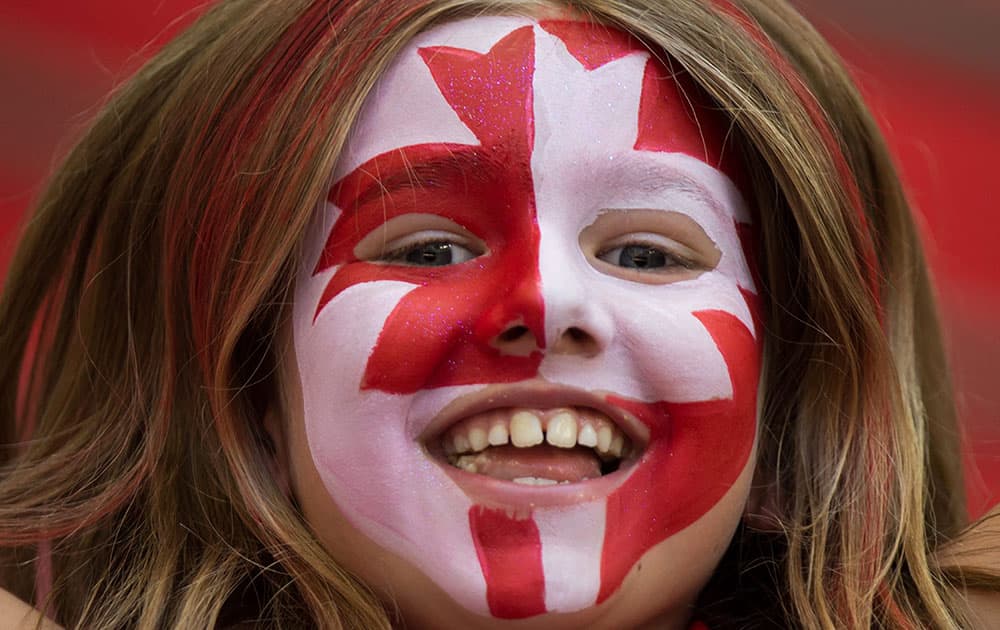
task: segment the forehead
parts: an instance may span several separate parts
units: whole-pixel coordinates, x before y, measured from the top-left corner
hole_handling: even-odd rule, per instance
[[[408,44],[374,87],[352,132],[335,174],[335,180],[352,171],[371,158],[398,147],[433,142],[446,142],[470,145],[478,144],[476,137],[460,120],[441,93],[425,62],[418,51],[422,48],[444,46],[486,53],[501,39],[515,29],[535,24],[534,20],[520,17],[483,16],[440,25],[421,34]]]
[[[612,27],[574,20],[499,16],[482,16],[440,25],[419,35],[404,48],[372,90],[346,144],[335,173],[335,181],[375,157],[401,147],[430,143],[475,146],[484,139],[466,124],[444,93],[472,92],[467,77],[432,71],[431,66],[441,67],[440,57],[485,59],[474,93],[464,95],[473,107],[480,98],[484,112],[512,94],[514,84],[525,82],[532,87],[530,98],[524,104],[535,131],[543,128],[559,133],[562,119],[588,117],[597,145],[689,153],[712,164],[721,153],[717,123],[699,113],[696,121],[692,106],[699,92],[675,79],[674,73],[658,62],[638,40]],[[636,139],[644,132],[656,143],[672,145],[640,147]],[[546,138],[535,135],[536,149],[545,144]],[[655,91],[656,99],[645,98]]]

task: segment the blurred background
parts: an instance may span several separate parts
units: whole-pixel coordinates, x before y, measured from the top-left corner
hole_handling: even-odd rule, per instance
[[[937,283],[966,439],[965,458],[971,515],[977,516],[1000,499],[1000,340],[1000,206],[992,186],[1000,184],[1000,0],[799,0],[795,1],[845,57],[889,139],[918,213]],[[108,91],[121,82],[170,37],[197,15],[204,0],[0,0],[0,275],[6,268],[21,220],[47,176],[102,103]]]

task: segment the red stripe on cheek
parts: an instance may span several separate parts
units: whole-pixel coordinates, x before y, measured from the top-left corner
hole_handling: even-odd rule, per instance
[[[725,358],[733,388],[733,399],[683,403],[640,403],[609,396],[609,401],[631,412],[650,428],[650,445],[630,478],[608,498],[605,538],[601,562],[601,587],[597,601],[603,601],[618,589],[628,572],[646,551],[699,519],[723,497],[741,473],[752,450],[756,428],[756,399],[760,365],[760,346],[743,323],[729,312],[711,310],[694,313],[711,335]],[[755,303],[748,301],[751,310],[757,309]],[[753,299],[752,294],[744,293],[745,298]]]
[[[331,201],[344,211],[331,232],[316,272],[340,265],[325,290],[316,314],[344,289],[364,281],[395,280],[417,285],[392,310],[369,358],[361,388],[408,394],[420,389],[452,385],[513,382],[534,377],[542,357],[539,351],[526,356],[505,356],[493,342],[510,325],[523,325],[533,333],[539,350],[544,347],[544,315],[538,259],[539,234],[531,166],[533,139],[532,82],[534,70],[534,41],[531,26],[512,31],[485,54],[447,47],[424,48],[419,51],[444,98],[482,144],[475,146],[436,144],[407,146],[376,157],[338,182],[332,191]],[[490,254],[462,264],[439,267],[406,266],[357,260],[353,252],[359,240],[393,216],[429,212],[452,219],[484,240]],[[472,166],[447,172],[431,185],[416,183],[405,190],[366,201],[363,191],[401,169],[460,153]]]
[[[546,611],[544,600],[544,577],[543,573],[540,536],[536,525],[532,519],[517,520],[507,515],[504,511],[474,505],[468,512],[471,532],[487,587],[487,598],[491,613],[497,618],[516,619],[542,614]]]

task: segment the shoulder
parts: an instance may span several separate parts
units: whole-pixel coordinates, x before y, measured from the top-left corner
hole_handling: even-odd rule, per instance
[[[6,590],[0,589],[0,630],[26,630],[38,628],[42,630],[59,630],[60,626],[43,617],[41,613]],[[37,624],[42,619],[41,625]]]
[[[987,629],[996,628],[1000,618],[1000,505],[971,526],[955,539],[944,546],[937,555],[938,564],[945,569],[957,569],[986,574],[992,583],[981,588],[969,588],[964,595],[973,629]]]
[[[966,595],[966,602],[968,606],[969,620],[972,624],[972,630],[987,630],[998,627],[996,623],[1000,622],[1000,593],[977,590],[969,590]]]

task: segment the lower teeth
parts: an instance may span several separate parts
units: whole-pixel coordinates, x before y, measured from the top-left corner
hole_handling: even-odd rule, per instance
[[[511,480],[515,483],[526,485],[542,486],[553,485],[561,483],[555,480],[545,478],[529,477],[521,477]]]

